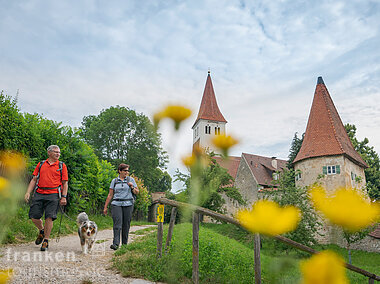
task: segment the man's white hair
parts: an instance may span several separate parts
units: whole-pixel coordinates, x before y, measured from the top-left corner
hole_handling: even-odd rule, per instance
[[[54,149],[60,149],[59,146],[55,145],[50,145],[47,149],[48,152],[52,151]]]

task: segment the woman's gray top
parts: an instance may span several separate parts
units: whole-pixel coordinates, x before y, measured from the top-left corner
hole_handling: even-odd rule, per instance
[[[137,185],[135,181],[132,177],[128,176],[123,180],[122,180],[118,177],[112,180],[110,186],[110,188],[114,190],[113,201],[112,199],[111,205],[122,206],[132,206],[134,202],[133,196],[131,190],[131,189],[128,185],[129,182],[131,182],[135,188]]]

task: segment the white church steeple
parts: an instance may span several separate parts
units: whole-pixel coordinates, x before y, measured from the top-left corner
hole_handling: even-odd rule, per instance
[[[226,134],[226,129],[225,127],[227,122],[219,109],[216,99],[210,75],[210,71],[209,70],[204,91],[201,103],[196,121],[192,127],[193,131],[193,147],[198,146],[209,150],[218,153],[218,151],[212,146],[211,140],[215,135]]]

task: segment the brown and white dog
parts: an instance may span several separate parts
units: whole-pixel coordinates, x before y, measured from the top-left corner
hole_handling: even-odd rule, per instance
[[[88,216],[84,211],[77,216],[78,232],[82,249],[82,254],[86,254],[91,251],[92,248],[96,238],[97,232],[98,231],[97,226],[95,222],[89,220]]]

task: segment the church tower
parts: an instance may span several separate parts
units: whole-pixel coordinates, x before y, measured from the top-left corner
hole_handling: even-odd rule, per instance
[[[225,127],[227,122],[222,114],[219,109],[216,99],[210,74],[209,70],[204,91],[198,114],[195,122],[192,127],[193,133],[193,147],[201,147],[210,151],[214,151],[216,153],[220,153],[213,146],[211,142],[212,138],[216,135],[226,134],[226,131]]]
[[[317,83],[304,138],[301,148],[293,163],[296,171],[296,186],[307,186],[312,184],[318,180],[328,190],[332,190],[338,187],[349,187],[362,188],[366,185],[364,169],[368,166],[352,145],[351,141],[346,132],[343,124],[326,87],[321,76],[319,77]]]

